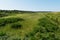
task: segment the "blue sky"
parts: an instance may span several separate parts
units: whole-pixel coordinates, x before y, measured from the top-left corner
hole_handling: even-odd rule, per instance
[[[60,11],[60,0],[0,0],[0,9],[5,10],[14,10],[14,9],[18,10],[22,10],[35,11]]]

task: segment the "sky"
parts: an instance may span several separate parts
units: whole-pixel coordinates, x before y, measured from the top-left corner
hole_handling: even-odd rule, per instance
[[[21,10],[34,11],[60,11],[60,0],[0,0],[0,9],[5,10]]]

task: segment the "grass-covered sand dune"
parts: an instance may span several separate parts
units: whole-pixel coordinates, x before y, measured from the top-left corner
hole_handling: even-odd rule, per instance
[[[14,10],[15,11],[8,10],[10,11],[4,10],[0,10],[0,40],[60,40],[60,12],[39,12],[25,11],[20,11]]]

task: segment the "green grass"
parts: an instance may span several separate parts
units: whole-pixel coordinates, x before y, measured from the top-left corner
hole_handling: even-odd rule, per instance
[[[2,16],[2,17],[0,17],[0,22],[2,21],[3,24],[5,20],[8,20],[5,22],[6,25],[3,26],[3,25],[0,26],[0,33],[2,32],[3,34],[6,33],[9,36],[8,39],[5,40],[60,40],[60,13],[59,12],[50,12],[49,14],[47,11],[46,13],[39,13],[38,11],[37,13],[23,13],[23,14],[22,13],[12,13],[12,14],[9,14],[7,16]],[[16,29],[16,27],[22,25],[21,28]],[[49,32],[47,32],[46,28],[49,29]],[[12,28],[12,25],[15,26],[15,28],[14,27]],[[55,30],[58,27],[58,30]],[[54,35],[54,37],[50,35]],[[50,31],[53,31],[53,32],[50,32]],[[20,19],[22,19],[22,21]],[[13,21],[12,23],[11,21]],[[52,27],[54,28],[52,29]],[[1,36],[2,34],[0,34]],[[58,25],[56,26],[56,25]],[[3,15],[3,14],[2,14]],[[11,18],[11,19],[10,18]],[[2,20],[3,20],[3,21]],[[10,21],[9,21],[10,20]],[[10,22],[11,22],[11,23]],[[49,25],[48,24],[49,24]],[[54,29],[54,30],[53,30]]]

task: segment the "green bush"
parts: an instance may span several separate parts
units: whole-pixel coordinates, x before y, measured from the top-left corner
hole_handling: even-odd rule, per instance
[[[24,19],[20,18],[7,18],[6,20],[5,18],[5,23],[13,23],[19,21],[24,21]]]
[[[39,32],[42,33],[46,33],[47,32],[45,28],[44,27],[40,27]]]
[[[0,27],[3,26],[7,25],[6,24],[4,19],[0,19]]]
[[[5,24],[14,23],[20,21],[24,21],[24,19],[20,18],[0,18],[0,27],[3,26],[7,25]]]
[[[0,32],[0,40],[6,40],[11,36],[9,36],[5,33],[4,32]]]
[[[8,14],[6,13],[0,13],[0,17],[8,16]]]
[[[57,31],[59,27],[57,27],[59,26],[55,24],[54,21],[48,20],[50,19],[46,17],[39,20],[40,21],[39,26],[41,26],[45,28],[47,32],[52,32]]]
[[[5,26],[6,24],[5,23],[1,23],[0,26],[1,28],[1,26]]]
[[[20,40],[22,39],[14,38],[16,39],[12,39],[15,40]]]
[[[49,40],[47,37],[43,37],[42,40]]]
[[[0,31],[0,36],[5,36],[6,34],[7,33],[1,32]]]
[[[47,17],[45,17],[40,19],[39,20],[39,24],[38,24],[40,28],[36,29],[39,30],[41,37],[39,38],[42,40],[59,40],[59,39],[55,34],[55,32],[57,32],[59,28],[59,26],[55,23],[57,22],[52,20],[53,18],[52,19]],[[41,34],[42,34],[43,35],[41,35]],[[47,37],[47,35],[48,35],[48,36]]]
[[[20,28],[21,30],[22,26],[22,25],[18,23],[13,23],[11,26],[11,28],[15,29],[19,29]]]

